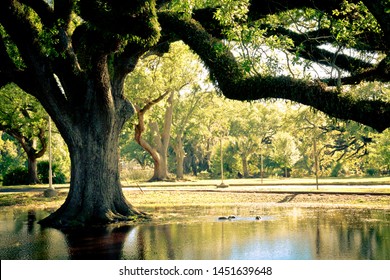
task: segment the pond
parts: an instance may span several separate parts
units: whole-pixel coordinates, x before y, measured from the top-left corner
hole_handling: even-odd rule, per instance
[[[361,209],[330,209],[279,207],[264,207],[258,208],[242,207],[216,208],[204,207],[156,208],[141,209],[154,214],[153,221],[143,224],[105,227],[63,231],[48,228],[42,229],[37,221],[45,217],[49,212],[38,211],[0,210],[0,259],[122,259],[173,260],[248,260],[252,259],[287,260],[339,259],[352,260],[390,259],[390,211]],[[230,215],[235,217],[230,219],[220,219],[220,217]]]

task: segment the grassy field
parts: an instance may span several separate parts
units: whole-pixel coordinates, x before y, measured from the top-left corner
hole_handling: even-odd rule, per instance
[[[226,188],[216,188],[220,184],[220,180],[213,180],[170,182],[163,182],[128,184],[124,191],[127,198],[132,204],[140,208],[159,206],[169,207],[192,206],[219,206],[223,205],[232,206],[254,204],[272,204],[280,206],[321,207],[361,207],[385,209],[390,209],[390,177],[380,178],[357,178],[337,179],[333,178],[321,179],[319,189],[313,184],[313,179],[264,179],[262,185],[260,179],[244,179],[224,180],[230,186]],[[65,201],[69,185],[54,185],[59,191],[59,196],[52,198],[44,198],[43,191],[48,185],[41,185],[25,186],[1,187],[1,191],[8,191],[0,193],[0,207],[45,208],[57,208]]]
[[[266,178],[262,180],[259,178],[255,178],[251,179],[228,179],[223,181],[230,186],[261,186],[267,188],[276,188],[284,186],[297,186],[302,187],[309,186],[313,186],[317,183],[314,178]],[[139,186],[143,188],[152,187],[213,187],[219,185],[222,181],[218,179],[200,180],[191,177],[185,180],[175,181],[176,180],[160,182],[131,181],[123,180],[121,184],[125,187],[137,187]],[[390,188],[390,177],[350,177],[346,178],[319,178],[319,186],[327,186],[331,185],[336,186],[359,186],[359,188],[366,186],[381,186]],[[0,193],[3,191],[22,191],[41,190],[48,187],[49,185],[37,184],[35,185],[3,186],[0,186]],[[62,184],[56,185],[55,183],[54,187],[63,189],[69,187],[69,184]]]

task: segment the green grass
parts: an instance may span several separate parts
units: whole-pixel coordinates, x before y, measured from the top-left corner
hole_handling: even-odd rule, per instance
[[[312,186],[316,184],[315,178],[266,178],[262,180],[259,178],[251,178],[249,179],[227,179],[223,181],[231,186],[262,186],[266,187],[285,186],[300,186],[300,187],[308,185]],[[355,185],[360,186],[384,186],[389,185],[390,189],[390,177],[356,177],[352,178],[319,178],[319,186],[329,185],[338,186],[336,185],[351,186]],[[221,183],[221,179],[212,179],[196,180],[198,179],[189,177],[187,180],[183,181],[151,182],[132,182],[124,181],[121,183],[125,186],[137,187],[138,185],[142,187],[149,187],[188,186],[215,186]]]
[[[371,177],[363,178],[321,178],[319,182],[320,183],[319,190],[316,189],[315,182],[313,178],[264,179],[261,185],[261,179],[228,179],[223,181],[231,186],[222,191],[230,192],[246,190],[251,191],[273,191],[282,192],[286,191],[309,192],[327,192],[331,193],[335,192],[352,193],[381,193],[390,194],[390,177],[381,177],[377,178]],[[53,185],[56,189],[60,190],[59,196],[52,198],[47,198],[43,196],[43,191],[48,185],[35,185],[3,186],[0,189],[8,191],[0,194],[0,207],[15,206],[27,206],[32,205],[38,207],[59,207],[63,202],[67,194],[69,184]],[[201,190],[217,190],[216,186],[222,182],[219,180],[192,180],[173,182],[155,182],[151,183],[147,182],[131,183],[123,182],[124,186],[140,187],[145,190],[151,187],[179,189],[189,189],[193,188]]]
[[[23,207],[26,206],[37,208],[46,208],[57,207],[62,204],[66,197],[66,192],[60,192],[58,196],[50,198],[45,197],[42,192],[19,192],[21,193],[0,194],[0,207],[15,206]]]

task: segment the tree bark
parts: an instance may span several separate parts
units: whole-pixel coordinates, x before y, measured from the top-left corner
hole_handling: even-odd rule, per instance
[[[244,178],[248,178],[249,176],[248,166],[248,162],[246,153],[242,153],[241,155],[243,170],[243,174]]]
[[[28,183],[31,184],[36,184],[40,183],[38,176],[37,167],[37,158],[34,156],[28,156]]]
[[[338,90],[334,88],[330,88],[325,84],[319,81],[307,81],[294,79],[288,76],[280,76],[272,77],[259,75],[248,77],[244,70],[227,48],[222,51],[214,46],[224,45],[222,42],[210,36],[202,26],[197,22],[193,20],[183,19],[179,15],[170,13],[159,13],[159,21],[163,29],[171,31],[191,47],[194,52],[198,54],[209,70],[212,78],[227,98],[244,101],[249,100],[276,98],[282,98],[313,107],[333,117],[348,120],[353,120],[372,127],[380,132],[389,127],[390,109],[388,102],[373,100],[359,100],[340,94]]]
[[[156,146],[156,150],[159,156],[157,158],[159,162],[155,162],[154,174],[150,181],[161,181],[169,179],[168,170],[168,148],[170,140],[170,135],[172,123],[173,109],[173,102],[174,92],[172,92],[169,97],[167,103],[168,101],[168,106],[166,109],[164,120],[163,129],[160,136],[159,129],[157,123],[153,123],[152,128],[154,132],[155,138],[154,136]]]
[[[173,107],[172,105],[174,93],[170,93],[170,96],[168,100],[169,105],[166,111],[163,132],[160,136],[158,125],[157,123],[151,123],[150,128],[153,132],[155,145],[153,146],[145,140],[142,136],[145,130],[144,115],[152,106],[160,101],[169,94],[169,90],[154,100],[147,103],[142,109],[136,106],[136,110],[138,118],[138,124],[135,125],[135,137],[136,142],[150,154],[153,160],[154,164],[154,172],[153,177],[148,181],[162,181],[168,179],[168,171],[167,154],[169,142],[170,134],[170,129],[172,122]]]
[[[58,210],[45,219],[40,222],[43,225],[61,228],[71,226],[79,226],[105,224],[121,221],[133,220],[141,216],[145,216],[144,214],[136,210],[125,198],[121,188],[119,168],[119,136],[123,121],[119,116],[113,114],[100,118],[95,115],[95,122],[91,122],[86,120],[79,124],[78,128],[73,128],[72,135],[66,135],[65,139],[72,139],[68,144],[71,161],[71,180],[69,193],[65,202]],[[95,114],[102,114],[102,112],[96,107]]]
[[[105,55],[96,59],[96,63],[92,70],[84,80],[85,90],[83,97],[74,108],[67,107],[67,111],[60,113],[63,108],[55,106],[49,107],[52,118],[68,146],[71,160],[71,179],[69,192],[65,202],[56,212],[39,222],[43,225],[59,228],[109,224],[120,221],[132,221],[139,218],[147,217],[147,215],[136,210],[126,199],[122,191],[120,179],[119,156],[119,136],[124,124],[134,113],[134,107],[123,98],[123,87],[124,75],[110,81]]]
[[[176,138],[175,148],[174,146],[176,157],[176,165],[177,163],[176,171],[176,175],[177,179],[183,179],[184,177],[184,163],[185,153],[183,148],[182,133],[178,133],[178,134]]]

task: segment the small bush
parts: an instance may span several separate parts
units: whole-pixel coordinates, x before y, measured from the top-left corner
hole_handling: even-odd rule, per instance
[[[3,181],[3,185],[5,186],[20,185],[24,185],[29,183],[29,180],[28,171],[26,168],[22,167],[18,167],[14,169],[13,169],[6,174],[4,176]]]
[[[149,168],[145,169],[136,169],[122,170],[121,173],[121,179],[125,181],[133,182],[134,181],[147,181],[154,176],[153,175],[154,170]]]
[[[37,165],[38,172],[38,176],[41,183],[45,184],[49,183],[49,162],[47,161],[39,161]],[[66,177],[58,165],[54,164],[52,165],[53,183],[56,184],[62,184],[66,183]]]
[[[28,170],[24,167],[18,167],[13,169],[4,175],[3,182],[3,186],[22,185],[29,184],[29,179]],[[42,161],[37,163],[37,167],[38,177],[41,183],[47,184],[49,180],[48,181],[49,161]],[[52,169],[53,175],[53,183],[57,184],[61,184],[66,183],[66,177],[60,169],[58,165],[53,165]]]
[[[381,173],[380,172],[378,169],[372,168],[368,168],[365,173],[369,176],[377,176]]]

